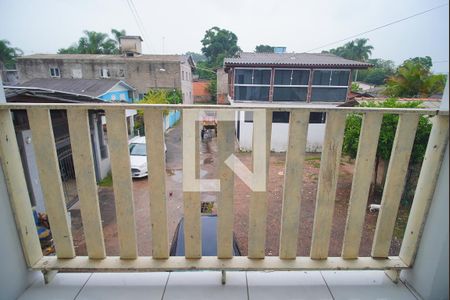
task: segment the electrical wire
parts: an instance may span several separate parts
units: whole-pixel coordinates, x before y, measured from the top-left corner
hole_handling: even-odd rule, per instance
[[[144,42],[150,51],[152,50],[148,41],[149,39],[144,26],[136,8],[133,3],[132,0],[126,0],[129,8],[135,21],[139,31],[144,38]]]
[[[354,35],[345,38],[329,43],[323,45],[319,47],[313,48],[309,50],[303,52],[305,53],[313,51],[333,45],[344,41],[349,40],[374,31],[390,26],[409,19],[422,15],[429,12],[449,5],[449,3],[445,3],[426,10],[420,12],[401,19],[396,20],[391,22],[374,28]]]

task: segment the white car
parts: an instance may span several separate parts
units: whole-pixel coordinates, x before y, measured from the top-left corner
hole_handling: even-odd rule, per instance
[[[130,164],[131,162],[131,173],[133,178],[142,178],[148,176],[147,155],[146,144],[146,140],[145,136],[141,137],[136,137],[129,140]],[[164,149],[167,153],[167,148],[164,142]]]

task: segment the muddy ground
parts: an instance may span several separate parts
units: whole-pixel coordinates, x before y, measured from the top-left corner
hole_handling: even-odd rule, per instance
[[[177,126],[166,133],[167,154],[166,189],[168,213],[169,241],[171,242],[176,227],[183,213],[183,207],[181,186],[182,174],[181,135],[181,127]],[[312,153],[307,156],[304,173],[297,256],[308,256],[310,249],[318,176],[320,165],[320,154]],[[278,255],[283,183],[284,177],[285,153],[271,153],[270,169],[267,226],[266,255]],[[329,256],[339,256],[341,252],[353,171],[353,162],[343,159],[341,163],[338,183],[329,252]],[[133,181],[136,223],[139,255],[151,255],[151,242],[149,196],[147,184],[147,178]],[[113,187],[99,187],[99,199],[104,232],[107,255],[119,255],[119,249],[116,222]],[[236,176],[235,183],[234,210],[234,231],[243,256],[247,254],[248,207],[250,196],[250,189]],[[201,142],[201,178],[216,178],[217,164],[217,144],[214,137]],[[79,207],[76,205],[70,209],[72,220],[72,229],[77,255],[87,255]],[[360,256],[370,256],[370,252],[378,213],[367,211],[360,250]],[[401,207],[389,255],[398,255],[404,226],[407,220],[408,209]],[[251,153],[244,153],[240,152],[236,154],[247,166],[251,167]],[[202,194],[202,201],[209,202],[215,202],[218,196],[213,193]],[[379,197],[368,202],[372,203],[379,203]]]

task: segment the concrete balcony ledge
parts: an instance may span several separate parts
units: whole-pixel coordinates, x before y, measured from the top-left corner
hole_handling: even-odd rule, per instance
[[[58,273],[50,284],[45,285],[42,278],[37,279],[18,299],[131,299],[135,300],[142,299],[275,299],[279,300],[286,299],[421,299],[402,282],[395,284],[387,277],[383,271],[313,271],[309,272],[297,271],[255,272],[227,272],[227,285],[221,285],[221,273],[213,271],[197,272],[172,272],[136,273]]]

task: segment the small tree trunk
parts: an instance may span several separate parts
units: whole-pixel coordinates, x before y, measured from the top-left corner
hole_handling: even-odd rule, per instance
[[[370,188],[369,195],[369,199],[373,199],[374,198],[374,194],[377,183],[378,175],[379,162],[380,162],[379,156],[377,154],[375,162],[374,177]]]
[[[387,173],[388,169],[389,161],[383,160],[383,169],[381,181],[383,189],[384,189],[384,188],[386,181]]]

